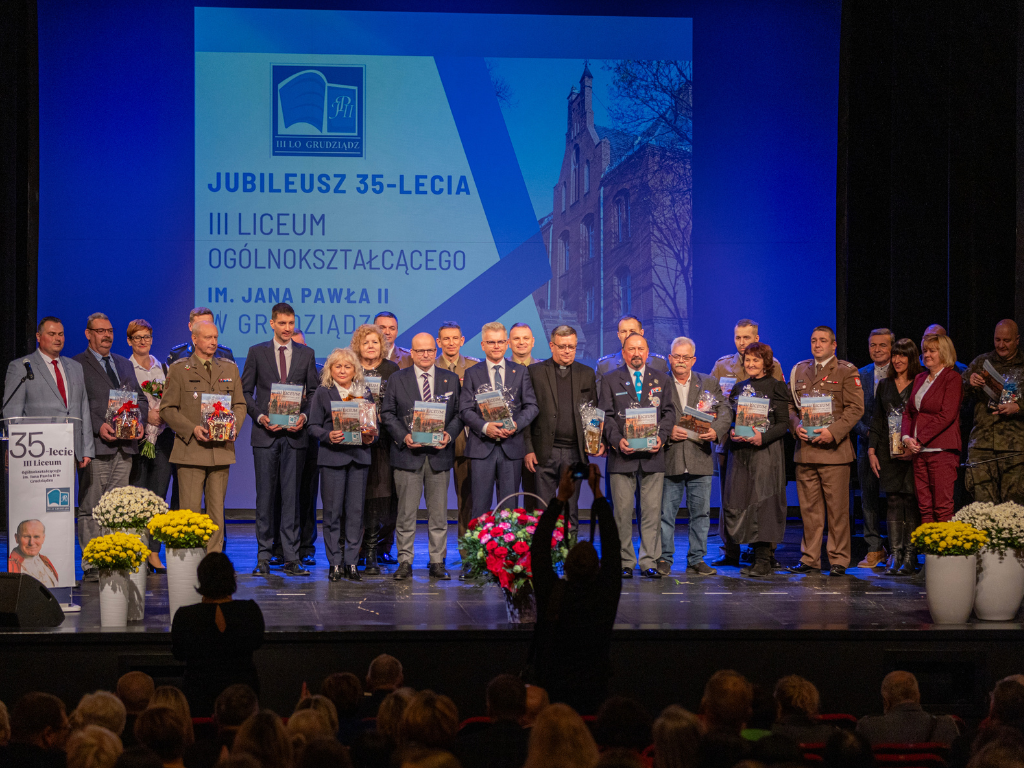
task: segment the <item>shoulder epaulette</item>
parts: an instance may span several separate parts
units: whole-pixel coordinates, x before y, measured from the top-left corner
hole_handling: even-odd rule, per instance
[[[806,359],[799,362],[795,365],[810,365],[814,363],[814,358],[809,358],[811,359]]]
[[[187,349],[189,343],[181,343],[170,348],[170,352],[175,352],[181,350]]]
[[[853,363],[844,360],[840,360],[839,363],[840,366],[844,366],[851,369],[860,371]]]
[[[467,360],[472,362],[477,363],[481,362],[481,359],[470,356],[463,355],[465,356],[462,357]]]
[[[649,357],[652,357],[657,358],[662,360],[666,360],[666,357],[657,353],[653,352],[649,353]]]
[[[613,353],[606,355],[598,359],[598,363],[602,362],[602,361],[614,358],[618,353]]]
[[[179,357],[171,363],[171,366],[178,365],[178,364],[187,362],[191,358],[189,357]]]
[[[716,360],[716,363],[726,361],[732,358],[733,356],[732,354],[728,354],[721,357]]]

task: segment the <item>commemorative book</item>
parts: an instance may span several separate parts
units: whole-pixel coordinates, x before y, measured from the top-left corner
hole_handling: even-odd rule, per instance
[[[682,427],[686,433],[687,439],[695,440],[699,442],[703,442],[699,436],[700,433],[708,430],[714,420],[715,414],[708,412],[704,412],[690,406],[684,406],[678,425]]]
[[[499,422],[502,428],[508,430],[515,429],[509,406],[505,401],[501,391],[484,391],[476,393],[475,398],[484,422]]]
[[[231,395],[225,394],[203,393],[201,403],[201,414],[212,441],[228,441],[234,433],[236,424],[231,404]]]
[[[719,380],[719,384],[724,398],[728,399],[730,397],[732,389],[735,385],[737,380],[735,377],[721,377]]]
[[[625,412],[624,436],[632,450],[644,451],[651,450],[657,445],[658,435],[658,408],[628,408]]]
[[[333,431],[343,431],[342,445],[362,445],[362,439],[360,422],[361,410],[361,404],[359,400],[352,400],[348,401],[331,401]]]
[[[301,407],[301,403],[304,387],[300,385],[293,385],[277,383],[272,383],[268,410],[268,417],[270,424],[286,427],[292,427],[298,423]]]
[[[737,399],[735,430],[736,435],[740,437],[752,437],[755,430],[763,433],[767,430],[770,399],[765,397],[745,396],[741,395]]]
[[[414,443],[427,446],[439,447],[442,441],[444,429],[447,404],[443,402],[439,403],[435,402],[415,401],[410,429]]]
[[[985,381],[983,389],[992,401],[997,403],[1000,402],[1001,396],[1006,382],[1004,378],[992,365],[989,360],[985,360],[980,374]]]
[[[118,440],[131,440],[143,438],[144,433],[139,406],[137,392],[121,389],[110,389],[108,397],[107,420],[112,427]]]
[[[382,382],[382,377],[378,376],[365,376],[364,380],[375,402],[379,404],[381,402]]]
[[[823,396],[811,395],[801,397],[801,417],[802,425],[807,432],[809,439],[815,439],[827,427],[834,422],[832,409],[833,405],[832,398],[828,395]]]

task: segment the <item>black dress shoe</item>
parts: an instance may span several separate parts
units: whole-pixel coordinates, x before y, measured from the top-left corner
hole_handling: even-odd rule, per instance
[[[739,558],[732,558],[727,556],[713,562],[712,565],[718,567],[725,567],[729,566],[734,567],[740,567],[740,562]]]
[[[328,578],[330,582],[336,582],[341,581],[344,576],[342,566],[338,566],[332,565],[329,570],[329,574]]]
[[[303,576],[310,575],[310,572],[303,567],[298,561],[286,563],[281,571],[286,575],[293,576]]]
[[[167,573],[166,567],[158,567],[151,564],[147,563],[147,569],[150,574],[162,575]]]
[[[252,571],[252,575],[257,576],[270,576],[270,570],[269,565],[267,561],[259,561],[256,566]]]
[[[380,567],[375,563],[371,563],[365,567],[363,571],[363,575],[372,576],[380,575],[381,571]]]
[[[269,560],[269,566],[274,567],[278,567],[282,566],[286,564],[284,558],[279,555],[273,555]]]
[[[622,579],[629,579],[633,578],[633,568],[623,568],[621,573]]]
[[[471,581],[473,577],[470,576],[466,568],[464,567],[460,570],[459,581]]]
[[[389,565],[394,565],[398,563],[394,556],[391,555],[390,552],[386,552],[382,553],[379,553],[377,559],[379,563]]]
[[[300,559],[301,564],[305,566],[316,566],[316,561],[314,555],[310,554],[302,557]]]
[[[431,563],[428,570],[429,576],[432,578],[443,580],[450,580],[450,574],[447,572],[443,563]]]
[[[791,566],[787,569],[792,573],[799,574],[805,574],[813,572],[818,570],[802,562],[801,562],[793,566]]]
[[[347,579],[354,581],[361,581],[360,574],[356,565],[350,565],[345,567],[345,575]]]
[[[658,579],[662,578],[662,574],[658,570],[654,568],[649,568],[641,572],[644,578],[654,579]]]
[[[410,563],[402,562],[398,567],[393,576],[396,580],[402,580],[409,579],[412,575],[412,567]]]
[[[834,565],[830,567],[829,575],[834,577],[843,576],[847,576],[847,571],[846,567],[838,565]]]

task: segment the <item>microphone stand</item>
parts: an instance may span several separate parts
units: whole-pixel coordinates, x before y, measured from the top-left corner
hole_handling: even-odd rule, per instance
[[[27,372],[21,379],[18,384],[5,401],[0,409],[0,414],[5,410],[7,405],[26,380],[30,378]]]

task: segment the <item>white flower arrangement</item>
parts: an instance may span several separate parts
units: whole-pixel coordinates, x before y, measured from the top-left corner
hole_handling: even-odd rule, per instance
[[[93,510],[94,521],[101,526],[114,530],[144,530],[152,516],[168,512],[168,506],[164,500],[149,490],[130,486],[110,490],[102,496]]]
[[[1013,502],[1005,502],[997,505],[989,502],[974,502],[957,512],[953,520],[967,523],[980,530],[984,530],[989,535],[989,543],[987,549],[997,552],[1002,556],[1006,554],[1006,550],[1024,550],[1024,507]]]

